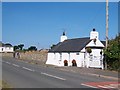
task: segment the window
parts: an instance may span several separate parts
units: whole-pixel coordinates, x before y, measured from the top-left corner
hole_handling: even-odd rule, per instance
[[[2,50],[3,52],[3,47]]]
[[[60,53],[60,62],[62,59],[62,53]]]
[[[79,55],[79,52],[77,52],[76,55]]]

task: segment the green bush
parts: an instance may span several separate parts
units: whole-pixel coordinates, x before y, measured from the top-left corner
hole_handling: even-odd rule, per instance
[[[117,37],[116,35],[116,38],[111,40],[109,40],[109,44],[107,48],[107,49],[104,50],[104,53],[105,55],[108,68],[108,69],[112,70],[116,70],[119,71],[120,69],[120,33]]]

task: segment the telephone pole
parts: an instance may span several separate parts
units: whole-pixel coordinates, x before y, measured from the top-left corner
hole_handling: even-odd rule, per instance
[[[108,31],[109,27],[108,29],[109,25],[108,27],[109,17],[108,8],[109,8],[108,4],[108,0],[106,0],[106,50],[108,46]],[[107,69],[107,65],[106,56],[105,57],[105,69]]]
[[[108,28],[109,30],[108,26],[109,18],[108,7],[109,9],[108,4],[108,0],[106,0],[106,50],[108,46]]]

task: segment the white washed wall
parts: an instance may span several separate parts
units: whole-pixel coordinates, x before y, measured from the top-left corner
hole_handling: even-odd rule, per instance
[[[3,52],[2,48],[4,47],[0,47],[0,52]]]
[[[89,54],[86,54],[86,57],[84,56],[85,54],[82,52],[77,55],[77,53],[69,53],[71,54],[67,53],[61,53],[61,55],[60,57],[60,53],[48,53],[47,61],[46,64],[50,64],[60,66],[64,66],[64,60],[67,60],[68,62],[68,66],[72,66],[72,62],[73,58],[75,61],[76,59],[77,67],[90,67],[99,68],[103,68],[103,61],[101,65],[100,55],[101,57],[100,53],[101,49],[92,49],[92,53],[90,53],[94,56],[92,57],[97,57],[99,58],[90,60]]]
[[[64,60],[67,60],[68,62],[68,66],[72,66],[72,62],[73,58],[75,61],[76,59],[77,67],[81,67],[82,65],[82,63],[84,59],[84,53],[79,53],[79,55],[76,54],[78,53],[61,53],[61,57],[60,58],[60,53],[48,53],[48,55],[47,59],[46,64],[50,64],[60,66],[64,66]]]
[[[103,68],[103,56],[102,54],[102,58],[100,53],[101,51],[101,49],[92,49],[92,54],[91,52],[92,58],[91,60],[89,57],[89,56],[88,54],[89,62],[87,62],[89,65],[89,67],[102,68]],[[103,50],[102,49],[102,51],[103,51]]]
[[[69,60],[70,56],[69,58],[69,53],[62,53],[62,61],[61,66],[64,66],[64,60],[67,60],[68,62],[68,67],[70,64]]]
[[[76,64],[77,62],[76,53],[70,53],[70,66],[72,66],[72,60],[75,59],[76,60]]]
[[[84,66],[82,65],[84,61],[85,58],[84,57],[85,54],[84,53],[80,53],[80,58],[79,63],[79,67],[80,67]]]
[[[102,49],[92,49],[92,54],[95,56],[101,56],[100,53]]]
[[[54,53],[48,53],[47,58],[46,64],[53,64],[53,66],[55,62],[54,57]]]
[[[55,60],[54,60],[56,65],[61,66],[61,62],[60,59],[61,61],[60,57],[60,53],[55,53]]]
[[[47,59],[46,64],[57,65],[58,66],[62,66],[62,62],[60,57],[60,53],[48,53],[48,55]]]
[[[77,67],[81,67],[82,66],[82,62],[84,58],[84,53],[79,53],[78,51],[79,54],[77,56],[77,52],[75,53],[70,53],[70,64],[72,67],[72,62],[73,58],[75,61],[76,59]]]
[[[13,47],[4,47],[3,50],[5,52],[13,52]]]
[[[103,69],[103,56],[102,54],[102,59],[100,58],[101,56],[100,54],[101,50],[103,51],[103,49],[97,49],[92,49],[92,51],[91,55],[93,55],[92,59],[89,58],[89,55],[86,56],[85,62],[87,67],[101,68]],[[104,49],[104,46],[100,41],[98,38],[95,44],[93,40],[87,45],[85,46],[88,47],[103,47]]]
[[[14,52],[13,47],[0,47],[0,52]]]

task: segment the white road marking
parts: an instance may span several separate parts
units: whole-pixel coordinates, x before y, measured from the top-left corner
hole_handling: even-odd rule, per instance
[[[120,86],[120,84],[111,84],[109,85],[117,88]]]
[[[4,63],[11,64],[10,62],[6,62]]]
[[[27,70],[30,71],[34,72],[35,70],[25,67],[22,67],[22,68]]]
[[[41,74],[51,77],[62,80],[66,80],[66,79],[56,76],[49,74],[41,72]]]
[[[20,66],[16,64],[12,64],[13,66],[20,67]]]
[[[114,87],[108,86],[104,86],[98,85],[98,87],[105,88],[116,88]]]
[[[97,87],[85,84],[80,84],[82,85],[93,88],[107,88],[105,89],[110,88],[115,88],[115,87],[107,85],[103,86],[99,85],[97,85]]]
[[[81,84],[81,85],[93,88],[97,88],[97,87],[85,84]]]

